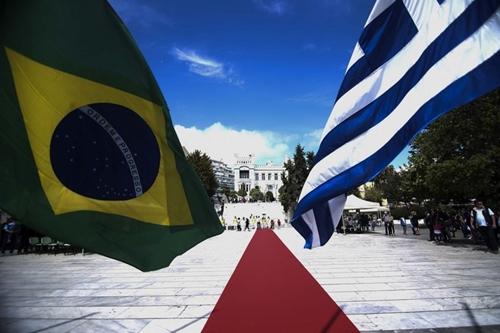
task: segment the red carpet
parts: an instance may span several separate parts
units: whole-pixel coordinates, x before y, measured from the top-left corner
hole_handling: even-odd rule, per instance
[[[236,333],[247,332],[284,332],[288,333],[297,332],[305,333],[328,332],[349,333],[359,331],[330,297],[274,233],[270,230],[258,230],[249,244],[217,303],[202,332],[232,332]]]

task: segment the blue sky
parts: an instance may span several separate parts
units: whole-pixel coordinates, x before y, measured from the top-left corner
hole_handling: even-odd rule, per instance
[[[373,4],[373,0],[346,1],[340,0],[233,0],[229,1],[173,0],[110,0],[112,5],[126,24],[147,60],[165,96],[181,142],[190,150],[197,148],[207,152],[214,158],[221,158],[231,163],[232,153],[255,153],[262,163],[268,159],[280,164],[286,155],[291,155],[296,144],[301,143],[309,150],[316,150],[319,143],[319,136],[329,114],[351,53]],[[398,165],[405,161],[407,153],[402,153],[393,164]]]

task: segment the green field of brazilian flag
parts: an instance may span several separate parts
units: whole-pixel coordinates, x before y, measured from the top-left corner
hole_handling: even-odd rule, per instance
[[[27,226],[54,238],[128,263],[144,271],[153,270],[168,266],[173,259],[204,239],[222,233],[222,228],[215,212],[193,169],[188,165],[172,124],[165,101],[147,64],[124,25],[105,0],[58,1],[54,0],[0,0],[0,208]]]

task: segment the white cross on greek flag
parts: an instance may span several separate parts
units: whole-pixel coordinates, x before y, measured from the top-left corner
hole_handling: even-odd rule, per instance
[[[500,0],[379,0],[375,4],[351,57],[333,109],[325,126],[315,163],[303,187],[292,223],[295,228],[305,239],[307,248],[323,245],[329,240],[340,219],[346,199],[346,192],[372,179],[391,162],[419,131],[449,110],[464,104],[500,86]]]

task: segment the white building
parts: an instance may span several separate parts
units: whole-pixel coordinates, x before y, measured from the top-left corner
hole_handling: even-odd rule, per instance
[[[268,162],[264,165],[257,165],[255,161],[255,155],[252,154],[245,156],[236,155],[236,162],[233,168],[234,172],[234,190],[237,191],[242,187],[249,193],[250,190],[258,186],[264,194],[269,191],[273,193],[273,195],[277,200],[278,196],[278,190],[282,185],[281,174],[285,170],[283,166],[273,165],[272,162]]]
[[[219,189],[226,188],[232,189],[234,186],[234,174],[233,169],[223,162],[221,161],[215,160],[211,160],[215,177],[219,185]]]

